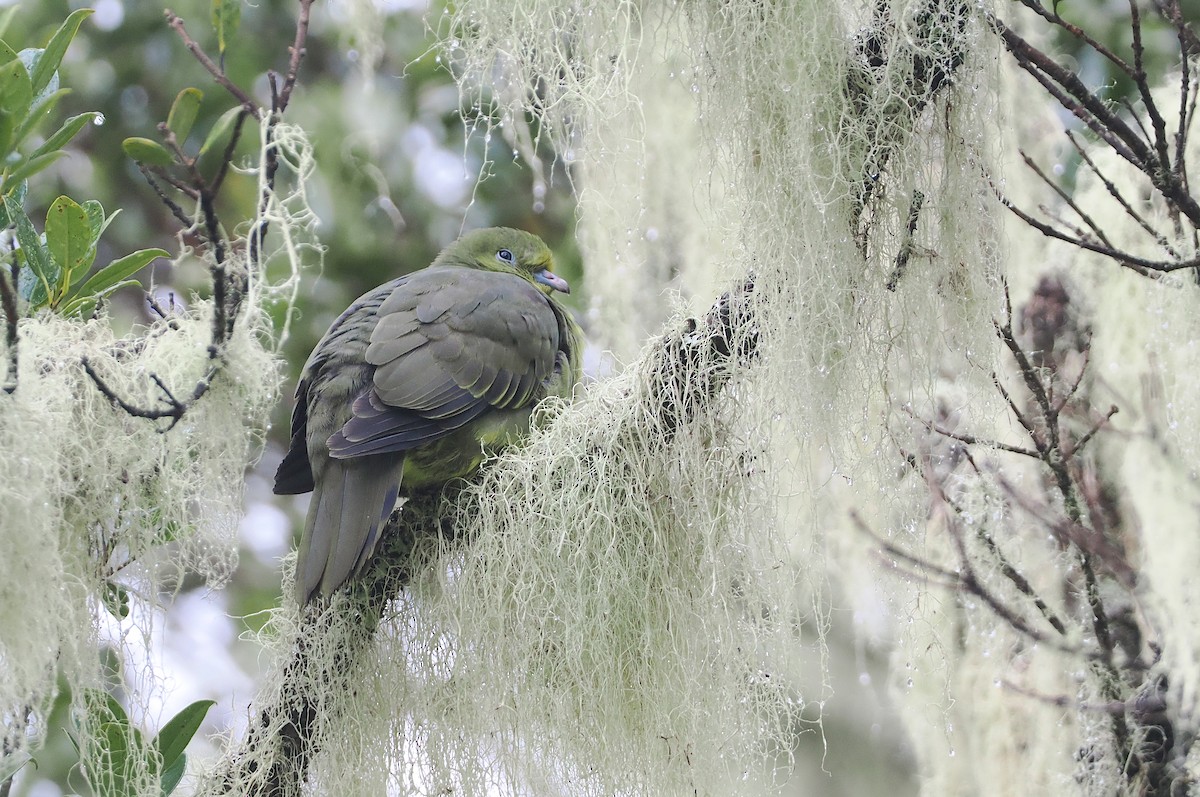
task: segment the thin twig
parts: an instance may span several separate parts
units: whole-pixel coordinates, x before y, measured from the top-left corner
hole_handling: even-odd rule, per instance
[[[1134,56],[1134,69],[1133,80],[1150,120],[1154,133],[1150,140],[1157,154],[1157,164],[1162,169],[1168,169],[1171,163],[1166,132],[1166,124],[1157,106],[1148,83],[1144,65],[1144,47],[1142,41],[1142,29],[1139,9],[1136,0],[1128,0],[1130,12],[1130,25],[1132,37],[1132,49]]]
[[[167,8],[164,13],[168,25],[177,32],[185,46],[202,66],[207,70],[217,83],[226,89],[242,106],[246,111],[257,119],[261,119],[262,111],[258,103],[228,78],[224,71],[209,57],[195,40],[191,38],[185,29],[183,19]]]
[[[1002,678],[999,684],[1006,689],[1055,707],[1102,714],[1124,714],[1136,709],[1165,710],[1167,706],[1165,699],[1149,704],[1145,703],[1145,698],[1138,696],[1126,701],[1111,701],[1103,703],[1091,703],[1080,700],[1077,696],[1047,695],[1015,684]]]
[[[1125,212],[1149,234],[1155,239],[1158,244],[1166,250],[1169,255],[1179,261],[1180,254],[1163,235],[1153,228],[1146,219],[1139,214],[1125,199],[1119,188],[1101,171],[1085,148],[1079,142],[1073,131],[1066,131],[1065,135],[1081,159],[1092,171],[1102,183],[1109,194],[1121,205]]]
[[[956,572],[939,566],[912,554],[878,535],[858,517],[856,513],[852,513],[852,519],[859,530],[871,537],[882,551],[903,561],[915,568],[922,579],[931,577],[941,581],[943,586],[969,594],[979,599],[1003,621],[1014,630],[1035,642],[1060,651],[1090,659],[1095,657],[1095,653],[1063,642],[1059,637],[1047,634],[1033,627],[985,587],[967,563],[967,569]]]
[[[1200,267],[1200,255],[1185,260],[1167,261],[1152,261],[1084,239],[1066,234],[1039,220],[1022,210],[1006,197],[998,195],[1002,204],[1027,224],[1048,237],[1063,241],[1079,248],[1091,251],[1113,260],[1120,265],[1130,269],[1143,276],[1151,277],[1180,270]]]
[[[1064,462],[1068,462],[1078,454],[1096,434],[1099,431],[1108,425],[1109,420],[1118,412],[1118,407],[1113,404],[1103,418],[1096,422],[1090,430],[1086,433],[1071,447],[1064,454]]]
[[[230,139],[225,148],[217,173],[212,179],[210,189],[214,195],[218,194],[231,167],[234,157],[236,148],[240,140],[245,121],[251,115],[242,107],[236,118]]]
[[[177,399],[157,374],[151,373],[150,377],[164,394],[160,400],[166,405],[166,409],[152,409],[137,406],[120,397],[116,392],[96,371],[88,358],[84,357],[81,361],[83,368],[101,393],[115,405],[131,416],[153,420],[168,418],[172,419],[168,426],[160,430],[164,433],[171,430],[182,418],[189,404]],[[200,384],[206,385],[203,390],[207,390],[207,381],[201,381],[194,392],[192,401],[204,393],[198,389]]]
[[[924,201],[924,194],[919,191],[914,191],[910,205],[903,239],[896,257],[893,269],[885,286],[887,290],[894,292],[911,256],[914,245],[913,241],[919,218],[920,211]]]
[[[289,48],[290,58],[283,85],[273,106],[273,111],[277,114],[281,114],[286,110],[295,86],[301,61],[306,53],[305,45],[309,27],[311,8],[314,0],[300,0],[295,36],[293,43]]]
[[[153,171],[143,163],[137,162],[139,170],[159,199],[168,210],[185,229],[191,229],[194,225],[194,220],[190,218],[183,208],[170,197],[166,193],[159,184]]]
[[[1038,460],[1042,458],[1038,451],[1008,444],[998,441],[955,432],[945,429],[934,423],[918,417],[912,416],[929,431],[945,438],[960,442],[966,445],[977,445],[992,449],[1004,451]]]
[[[1055,180],[1051,180],[1023,149],[1018,149],[1019,153],[1027,167],[1031,169],[1040,180],[1059,196],[1070,209],[1090,228],[1097,239],[1106,246],[1112,248],[1112,244],[1103,231],[1096,223]]]
[[[1084,43],[1130,77],[1134,77],[1134,70],[1122,59],[1100,42],[1092,37],[1084,30],[1064,19],[1055,12],[1047,9],[1038,0],[1019,0],[1021,4],[1054,25],[1061,28],[1073,37]]]

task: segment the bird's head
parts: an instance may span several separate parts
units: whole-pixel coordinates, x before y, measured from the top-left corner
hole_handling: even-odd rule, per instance
[[[555,291],[570,293],[570,284],[553,272],[554,263],[551,251],[537,235],[512,228],[486,228],[466,233],[440,253],[433,265],[449,265],[512,273],[530,281],[548,295]]]

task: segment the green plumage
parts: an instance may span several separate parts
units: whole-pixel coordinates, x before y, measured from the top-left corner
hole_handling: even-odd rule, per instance
[[[385,523],[401,491],[432,487],[471,473],[487,455],[523,437],[528,431],[533,407],[546,396],[569,397],[581,376],[582,332],[552,294],[570,289],[554,272],[552,254],[537,236],[514,229],[494,228],[470,232],[445,249],[429,267],[387,283],[358,298],[333,324],[308,358],[297,389],[290,448],[276,475],[276,494],[313,493],[297,562],[296,599],[303,605],[319,594],[326,597],[359,572],[374,551]]]

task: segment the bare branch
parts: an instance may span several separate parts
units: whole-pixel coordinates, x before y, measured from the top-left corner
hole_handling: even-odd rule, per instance
[[[1107,191],[1122,207],[1126,213],[1162,247],[1176,260],[1180,260],[1180,254],[1163,235],[1153,228],[1126,200],[1117,186],[1102,173],[1088,152],[1080,143],[1072,131],[1066,131],[1066,136],[1081,159],[1101,181]]]
[[[216,82],[227,90],[242,106],[247,112],[259,120],[262,116],[262,110],[258,103],[229,79],[222,69],[209,57],[195,40],[191,38],[185,29],[183,19],[167,8],[164,13],[168,25],[175,30],[186,47],[196,59],[212,76]]]

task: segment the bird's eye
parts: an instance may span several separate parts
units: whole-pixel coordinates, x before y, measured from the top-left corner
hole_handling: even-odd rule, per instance
[[[505,263],[511,264],[515,264],[515,258],[512,252],[508,249],[502,248],[496,252],[496,258]]]

